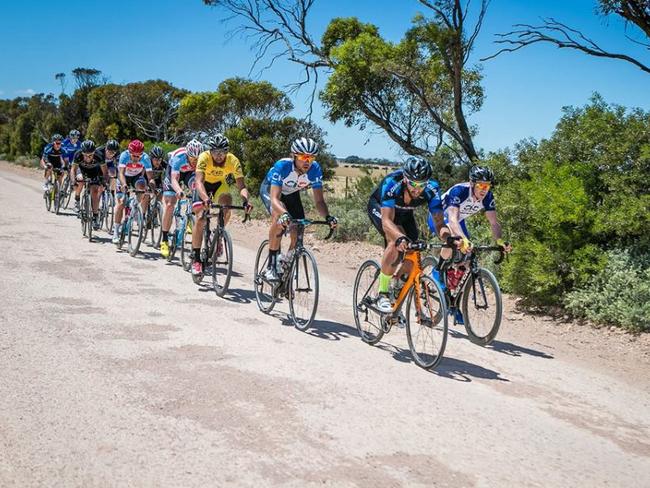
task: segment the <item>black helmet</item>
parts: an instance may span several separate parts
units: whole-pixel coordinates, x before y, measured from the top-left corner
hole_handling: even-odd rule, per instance
[[[319,150],[319,146],[314,140],[310,138],[303,137],[297,139],[292,143],[291,148],[291,153],[296,154],[305,154],[314,156],[318,154]]]
[[[404,175],[409,180],[422,182],[431,179],[432,173],[431,165],[424,158],[417,156],[411,156],[404,162],[403,169]]]
[[[486,167],[477,166],[473,166],[469,172],[469,178],[471,182],[475,182],[480,181],[494,183],[494,174],[490,168]]]
[[[216,135],[209,137],[205,143],[205,146],[210,150],[218,150],[227,151],[229,148],[229,142],[228,138],[221,134],[216,134]]]
[[[64,138],[63,137],[61,134],[55,133],[57,134],[52,135],[51,142],[62,141],[63,141]]]
[[[69,136],[70,138],[75,137],[80,137],[80,132],[78,130],[74,129],[69,132]]]
[[[120,147],[118,141],[114,139],[111,139],[106,142],[105,148],[108,150],[113,151],[119,151]]]
[[[163,149],[159,146],[155,145],[157,146],[153,146],[149,154],[151,158],[160,159],[164,158],[163,157],[164,153]]]
[[[86,140],[81,143],[81,144],[80,148],[81,152],[87,154],[92,153],[94,152],[96,148],[95,143],[91,140]]]

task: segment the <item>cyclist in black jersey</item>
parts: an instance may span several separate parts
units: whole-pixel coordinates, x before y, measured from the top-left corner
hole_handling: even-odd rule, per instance
[[[45,180],[43,186],[43,190],[46,191],[49,189],[49,178],[53,169],[58,171],[59,184],[62,184],[64,175],[64,170],[66,169],[65,156],[65,152],[62,146],[63,140],[63,136],[59,134],[54,134],[51,139],[51,143],[45,146],[40,161],[40,165],[44,170],[44,176]]]
[[[98,212],[100,195],[103,190],[104,181],[108,179],[108,173],[105,161],[101,153],[96,150],[96,146],[92,140],[85,140],[77,151],[72,159],[72,167],[71,171],[78,182],[82,182],[86,178],[90,180],[89,190],[91,193],[91,201],[93,217],[93,229],[99,230],[99,221]],[[79,183],[75,189],[75,210],[79,212],[80,195],[83,185]]]

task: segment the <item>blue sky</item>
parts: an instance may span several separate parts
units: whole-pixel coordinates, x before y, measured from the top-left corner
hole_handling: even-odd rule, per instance
[[[7,3],[0,18],[0,42],[4,68],[0,73],[0,97],[7,98],[41,92],[59,92],[54,73],[70,71],[79,66],[100,69],[116,83],[160,78],[192,91],[214,90],[221,80],[233,76],[247,76],[253,59],[248,42],[238,37],[227,39],[232,26],[220,22],[222,12],[203,6],[201,0],[118,0],[107,2],[33,0]],[[482,63],[486,97],[483,109],[469,120],[480,128],[475,144],[487,150],[504,148],[528,137],[539,139],[550,135],[561,114],[562,106],[585,104],[593,92],[600,92],[608,102],[650,110],[649,75],[626,63],[593,58],[576,52],[556,49],[549,45],[538,45]],[[594,16],[595,0],[492,0],[473,58],[474,62],[496,50],[494,34],[507,31],[515,22],[536,23],[542,17],[552,17],[581,30],[609,50],[628,53],[650,62],[648,51],[626,40],[624,23]],[[418,11],[425,11],[416,0],[318,0],[311,16],[311,30],[319,36],[331,18],[337,16],[357,16],[363,21],[376,24],[385,38],[398,41]],[[378,131],[360,131],[324,121],[322,107],[316,106],[315,119],[326,130],[333,152],[341,157],[353,154],[365,157],[401,157],[400,150]],[[280,87],[297,79],[300,73],[298,68],[285,62],[260,75]],[[308,93],[306,89],[293,96],[296,116],[305,115]],[[627,33],[641,39],[635,29],[628,28]]]

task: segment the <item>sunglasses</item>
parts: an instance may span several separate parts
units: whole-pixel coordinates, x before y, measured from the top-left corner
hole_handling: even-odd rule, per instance
[[[489,190],[491,186],[491,183],[487,182],[478,182],[473,185],[475,186],[477,190],[481,190],[481,191],[485,190]]]
[[[407,179],[408,185],[413,188],[416,189],[421,189],[425,187],[428,183],[428,181],[424,181],[418,182],[420,181],[415,181]]]
[[[296,154],[295,156],[298,161],[305,162],[312,162],[317,158],[313,155],[303,154]]]
[[[142,155],[142,153],[137,153],[129,152],[130,156],[135,159],[140,158]]]
[[[56,141],[52,143],[55,145],[60,145],[63,143],[60,141]]]

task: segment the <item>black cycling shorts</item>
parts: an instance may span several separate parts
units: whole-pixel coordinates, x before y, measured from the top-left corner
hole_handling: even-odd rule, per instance
[[[417,241],[419,237],[419,233],[413,212],[414,211],[406,210],[395,209],[395,215],[393,221],[397,226],[402,228],[406,236],[412,241]],[[387,240],[382,226],[381,207],[381,203],[373,198],[371,198],[368,203],[367,208],[368,215],[373,225],[384,238],[384,247],[387,247]]]
[[[299,191],[287,195],[281,194],[280,200],[285,206],[288,212],[293,219],[304,219],[305,215],[304,208],[301,201],[300,193]],[[265,180],[260,187],[260,197],[269,214],[272,213],[271,209],[270,186]]]

